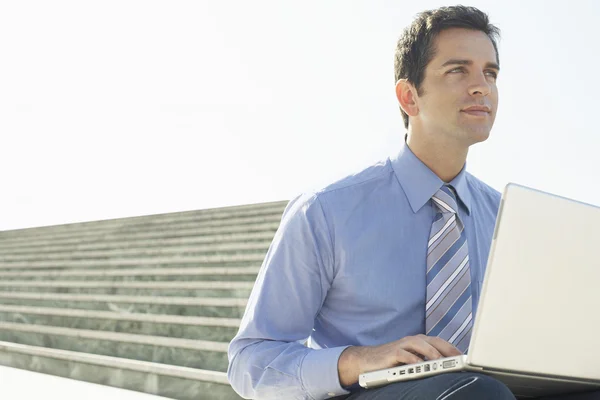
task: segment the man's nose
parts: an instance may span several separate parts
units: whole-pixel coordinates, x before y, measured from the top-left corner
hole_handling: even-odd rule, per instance
[[[472,79],[474,79],[469,88],[469,94],[474,95],[480,94],[478,95],[486,96],[490,93],[491,89],[490,83],[488,81],[485,75],[482,73],[477,75]]]

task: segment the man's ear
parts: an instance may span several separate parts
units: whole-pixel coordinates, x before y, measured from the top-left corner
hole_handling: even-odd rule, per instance
[[[418,113],[418,106],[416,100],[416,95],[417,91],[415,87],[406,79],[400,79],[396,85],[396,95],[399,102],[400,106],[405,113],[409,116],[415,117]]]

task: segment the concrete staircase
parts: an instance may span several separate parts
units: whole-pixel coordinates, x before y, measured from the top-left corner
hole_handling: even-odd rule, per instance
[[[228,343],[237,331],[246,302],[265,254],[279,224],[286,202],[260,204],[0,232],[0,365],[8,366],[155,394],[176,399],[238,399],[226,379]]]

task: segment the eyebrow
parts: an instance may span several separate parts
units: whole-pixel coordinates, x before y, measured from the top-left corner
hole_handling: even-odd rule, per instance
[[[462,59],[451,59],[447,61],[440,67],[443,68],[450,65],[472,65],[474,61]],[[499,71],[500,69],[499,65],[497,63],[489,62],[485,64],[485,68],[491,68],[495,69]]]

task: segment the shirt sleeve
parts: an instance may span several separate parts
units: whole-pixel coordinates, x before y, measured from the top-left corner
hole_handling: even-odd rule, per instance
[[[228,354],[229,359],[228,378],[234,390],[244,398],[257,399],[303,399],[320,400],[349,393],[340,386],[337,367],[339,356],[346,347],[311,349],[302,345],[312,333],[315,318],[320,310],[333,278],[333,258],[332,241],[323,209],[316,195],[303,195],[291,201],[284,212],[279,228],[267,253],[253,289],[237,335],[230,344]]]

